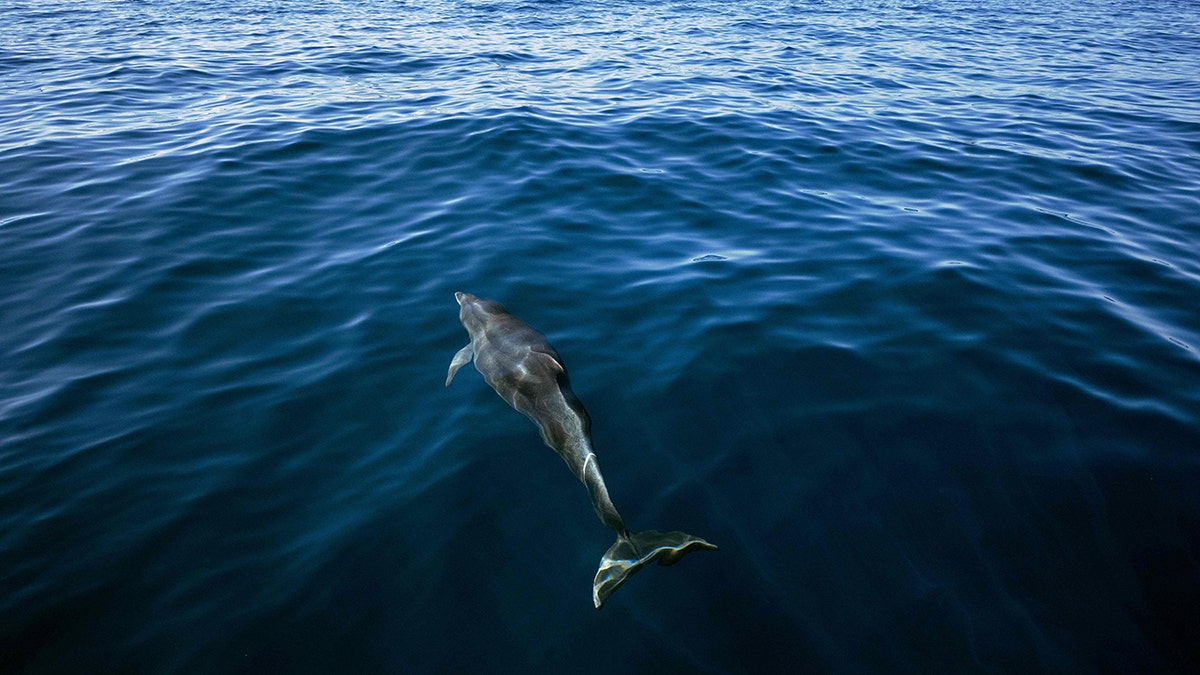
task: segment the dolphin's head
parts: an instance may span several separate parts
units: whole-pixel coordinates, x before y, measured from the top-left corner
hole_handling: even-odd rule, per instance
[[[472,294],[463,292],[455,292],[455,298],[462,309],[459,311],[464,311],[470,308],[489,313],[506,312],[505,308],[498,302],[482,298]]]
[[[507,314],[506,310],[500,303],[482,298],[468,293],[456,292],[455,297],[460,306],[460,319],[469,331],[481,328],[487,323],[498,316]]]

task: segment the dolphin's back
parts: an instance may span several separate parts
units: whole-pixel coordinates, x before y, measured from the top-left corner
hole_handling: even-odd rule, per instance
[[[571,389],[568,375],[559,355],[542,334],[510,314],[505,313],[502,321],[495,321],[473,341],[476,367],[491,387],[513,407],[528,416],[539,427],[546,443],[559,452],[586,449],[578,447],[567,447],[590,438],[591,420],[581,402]]]

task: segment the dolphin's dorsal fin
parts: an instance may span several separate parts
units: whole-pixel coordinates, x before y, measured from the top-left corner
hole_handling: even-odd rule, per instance
[[[556,354],[539,347],[530,347],[530,352],[538,355],[543,358],[544,361],[559,373],[565,373],[565,368]]]

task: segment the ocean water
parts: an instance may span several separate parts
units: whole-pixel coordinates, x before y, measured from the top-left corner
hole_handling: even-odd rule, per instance
[[[524,1],[8,0],[0,15],[0,407],[0,671],[20,673],[139,672],[955,673],[1196,672],[1200,655],[1200,4],[1183,0]],[[685,529],[721,547],[636,576],[596,612],[590,582],[612,535],[594,518],[585,491],[522,416],[509,409],[470,367],[443,388],[448,361],[466,341],[452,293],[458,289],[501,301],[556,345],[593,420],[593,436],[613,499],[633,529]]]

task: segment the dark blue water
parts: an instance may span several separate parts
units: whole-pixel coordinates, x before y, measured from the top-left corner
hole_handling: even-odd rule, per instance
[[[1186,1],[1030,1],[353,2],[14,0],[0,8],[0,503],[0,669],[10,672],[1195,672],[1200,653],[1200,6]],[[466,341],[452,293],[459,289],[499,300],[555,343],[594,422],[594,437],[612,496],[633,529],[685,529],[722,547],[636,576],[597,613],[590,600],[592,574],[612,539],[565,466],[471,368],[443,389],[448,361]]]

